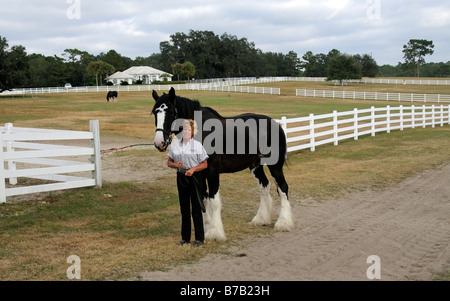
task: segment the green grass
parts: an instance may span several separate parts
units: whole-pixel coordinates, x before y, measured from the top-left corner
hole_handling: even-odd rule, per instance
[[[445,266],[441,271],[435,272],[434,272],[432,281],[450,281],[450,270],[448,266]]]
[[[195,261],[209,253],[226,252],[226,247],[249,235],[258,236],[272,233],[272,227],[254,227],[247,225],[258,209],[259,194],[253,178],[247,170],[234,174],[221,175],[221,194],[223,201],[223,220],[228,242],[208,242],[200,249],[174,247],[179,238],[180,216],[174,176],[161,176],[158,181],[144,184],[120,183],[104,183],[103,189],[79,189],[51,194],[43,199],[0,204],[0,280],[66,280],[67,257],[75,253],[82,259],[82,280],[96,280],[132,278],[141,271],[164,269],[171,265]],[[358,141],[351,140],[340,142],[339,146],[326,145],[317,147],[315,153],[308,150],[289,153],[285,175],[290,188],[289,196],[294,207],[307,198],[323,201],[338,197],[347,191],[367,189],[380,189],[392,185],[421,170],[435,168],[450,161],[450,125],[433,128],[419,128],[360,137]],[[102,93],[54,94],[28,98],[0,97],[0,122],[13,122],[15,126],[81,130],[87,130],[89,119],[100,119],[101,134],[152,139],[154,131],[154,117],[149,114],[154,102],[149,92],[121,92],[118,103],[106,103]],[[283,116],[292,117],[329,113],[334,110],[343,111],[373,106],[397,105],[397,102],[387,102],[317,99],[298,97],[288,91],[304,87],[325,87],[326,83],[274,83],[269,85],[282,87],[282,96],[215,92],[177,91],[179,95],[198,100],[205,106],[211,106],[225,116],[249,112],[263,113],[275,118]],[[129,149],[108,156],[128,157],[130,161],[140,157],[166,160],[166,154],[150,149],[140,150]],[[445,90],[450,88],[413,86],[421,91]],[[407,90],[412,87],[386,85],[378,88]],[[357,85],[349,89],[373,89],[373,85]],[[279,204],[274,185],[272,185],[276,211]],[[440,279],[448,279],[448,273],[436,275]]]

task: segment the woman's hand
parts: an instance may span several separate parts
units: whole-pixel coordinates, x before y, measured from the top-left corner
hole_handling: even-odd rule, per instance
[[[204,160],[203,162],[196,166],[191,168],[190,169],[186,171],[185,176],[192,176],[194,172],[198,172],[203,170],[207,168],[207,160]]]
[[[175,168],[181,168],[183,166],[183,162],[181,161],[175,163],[172,158],[169,157],[167,163],[168,167]]]

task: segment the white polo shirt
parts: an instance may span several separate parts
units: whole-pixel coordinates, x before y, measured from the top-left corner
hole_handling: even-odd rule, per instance
[[[173,142],[169,150],[168,155],[174,162],[183,161],[183,169],[189,169],[198,165],[202,162],[209,157],[207,154],[205,149],[202,144],[198,141],[194,139],[190,139],[190,140],[185,146],[182,139]]]

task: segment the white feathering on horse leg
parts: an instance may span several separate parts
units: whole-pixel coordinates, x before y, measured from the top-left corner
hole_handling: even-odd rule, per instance
[[[221,217],[221,210],[222,206],[219,192],[218,191],[214,197],[208,200],[208,205],[206,209],[205,218],[205,238],[210,240],[217,241],[222,241],[226,239],[223,225]]]
[[[281,206],[279,216],[277,221],[274,226],[275,230],[280,231],[290,231],[293,229],[294,225],[294,221],[292,215],[290,203],[287,197],[287,195],[278,188],[278,191],[281,198]]]
[[[211,203],[210,205],[211,200],[210,198],[206,198],[205,200],[204,198],[205,213],[204,211],[203,216],[204,230],[206,233],[209,229],[211,224],[212,212],[212,208]]]
[[[270,183],[266,186],[268,187],[263,187],[263,185],[259,184],[260,198],[260,205],[256,215],[252,220],[251,223],[252,224],[257,226],[268,225],[271,223],[272,205],[273,201],[270,195]]]

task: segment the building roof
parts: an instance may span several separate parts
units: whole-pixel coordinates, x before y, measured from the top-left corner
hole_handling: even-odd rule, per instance
[[[121,72],[119,71],[115,73],[108,77],[108,79],[118,79],[131,78],[135,76],[144,75],[160,75],[164,73],[166,73],[170,75],[170,76],[174,76],[173,75],[163,71],[147,66],[133,66],[135,67],[130,67],[130,68]]]

